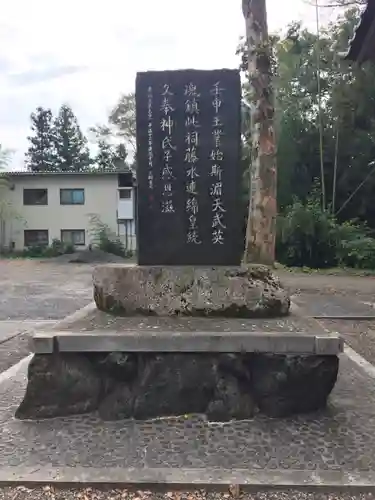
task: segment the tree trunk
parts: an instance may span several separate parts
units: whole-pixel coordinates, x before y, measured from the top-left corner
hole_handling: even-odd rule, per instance
[[[252,155],[250,169],[251,179],[244,259],[245,263],[256,263],[272,265],[275,259],[276,218],[277,211],[276,194],[277,169],[276,164],[276,144],[273,125],[274,113],[273,93],[271,83],[271,50],[269,43],[265,0],[242,0],[242,6],[246,24],[246,33],[248,52],[248,67],[251,95],[251,123]]]

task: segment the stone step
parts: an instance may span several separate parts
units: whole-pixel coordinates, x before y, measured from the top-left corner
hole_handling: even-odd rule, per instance
[[[47,354],[55,351],[64,352],[154,352],[190,352],[234,353],[249,352],[284,354],[302,354],[337,355],[343,351],[343,341],[338,333],[312,332],[278,332],[252,331],[230,332],[206,331],[157,332],[147,331],[125,331],[121,332],[108,330],[100,331],[52,331],[36,333],[33,337],[31,347],[33,352],[39,354]]]

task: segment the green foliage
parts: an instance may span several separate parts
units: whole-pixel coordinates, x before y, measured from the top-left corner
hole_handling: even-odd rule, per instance
[[[77,118],[70,107],[65,104],[60,107],[58,115],[54,121],[52,133],[55,151],[55,169],[59,171],[82,171],[90,167],[91,162],[86,138],[81,131]]]
[[[121,171],[128,170],[129,166],[127,161],[128,155],[127,150],[125,144],[121,143],[120,143],[115,146],[113,160],[113,164],[115,169]]]
[[[340,258],[339,265],[360,269],[375,269],[375,239],[367,236],[351,241],[342,241],[340,252]]]
[[[98,153],[95,159],[95,163],[99,169],[104,170],[109,170],[113,169],[113,159],[114,155],[113,146],[103,139],[98,141]]]
[[[305,204],[296,198],[291,205],[286,209],[285,214],[280,216],[278,220],[277,259],[282,263],[291,266],[305,266],[316,268],[332,267],[336,264],[335,231],[334,233],[335,222],[332,216],[327,212],[322,212],[319,200],[311,199]]]
[[[335,266],[350,266],[362,269],[375,269],[375,242],[368,228],[375,229],[375,210],[373,202],[373,193],[375,189],[375,168],[371,165],[375,157],[375,86],[375,65],[368,63],[361,66],[351,65],[339,55],[347,51],[349,41],[359,20],[358,1],[338,0],[343,5],[354,7],[345,10],[341,16],[318,34],[302,28],[302,24],[297,22],[290,25],[285,36],[271,38],[273,85],[275,97],[275,120],[274,125],[277,142],[278,191],[277,257],[280,262],[290,266],[314,268],[329,268]],[[243,145],[244,181],[248,185],[248,174],[251,163],[251,127],[248,108],[245,104],[242,135]],[[246,45],[242,42],[237,53],[241,56],[241,69],[247,73]],[[244,78],[243,93],[244,102],[251,102],[252,96],[248,78]],[[319,186],[325,185],[326,210],[322,211],[322,188],[316,189],[317,180]],[[320,147],[320,135],[322,135],[323,152]]]
[[[371,232],[366,225],[355,220],[336,225],[336,243],[338,264],[342,267],[348,267],[362,269],[375,269],[375,239],[371,236]]]
[[[98,153],[94,160],[96,167],[102,170],[114,170],[123,171],[128,170],[128,166],[126,161],[127,157],[127,153],[125,145],[121,143],[116,145],[111,144],[106,138],[100,138],[98,141]]]
[[[319,199],[315,196],[310,198],[304,203],[297,199],[286,209],[284,214],[279,216],[278,223],[277,246],[277,258],[279,262],[288,266],[314,269],[319,268],[329,268],[337,266],[364,269],[375,269],[375,239],[370,236],[370,232],[366,225],[355,220],[339,223],[329,211],[322,211]]]
[[[100,237],[100,241],[99,248],[100,249],[106,252],[123,257],[126,255],[125,248],[121,241],[117,239],[111,239],[103,232],[102,232]]]
[[[109,116],[109,124],[115,128],[117,135],[125,139],[125,142],[129,144],[134,152],[136,147],[136,121],[135,98],[135,93],[130,93],[128,94],[123,94],[116,105],[112,110]]]
[[[75,252],[75,248],[73,244],[69,243],[64,243],[60,240],[56,238],[54,238],[50,246],[46,248],[43,254],[44,257],[53,257],[65,254],[70,254]]]
[[[28,169],[35,172],[42,171],[56,171],[54,148],[52,132],[52,111],[48,108],[39,107],[30,115],[31,123],[31,128],[33,135],[28,136],[28,138],[30,145],[25,155],[25,162]]]
[[[21,254],[23,257],[30,258],[42,258],[45,251],[48,248],[42,245],[33,245],[33,246],[26,247]]]
[[[104,125],[97,124],[89,129],[99,146],[99,155],[101,148],[100,143],[111,144],[113,156],[113,167],[118,170],[123,170],[130,167],[134,170],[136,166],[134,158],[133,164],[129,164],[128,151],[134,156],[136,148],[136,123],[135,94],[133,93],[121,95],[117,103],[108,115],[108,123]],[[117,146],[112,145],[119,141],[118,140],[122,141]],[[97,157],[97,163],[102,163],[101,159]],[[103,156],[107,157],[107,153]]]
[[[47,108],[38,107],[35,112],[31,114],[31,129],[33,134],[28,137],[30,145],[25,156],[28,169],[35,172],[44,171],[82,171],[90,168],[91,162],[87,141],[80,128],[78,121],[71,108],[66,105],[61,105],[57,118],[53,119],[52,111]]]
[[[53,239],[51,246],[39,245],[30,246],[23,251],[22,254],[23,257],[32,258],[50,258],[55,257],[66,254],[71,254],[75,252],[75,247],[71,244],[65,244],[58,239]]]
[[[109,226],[101,221],[100,217],[96,214],[90,214],[90,233],[93,246],[98,248],[103,251],[117,255],[125,258],[126,254],[125,247],[116,235],[110,230]]]
[[[355,7],[346,10],[338,19],[321,32],[318,40],[316,33],[303,29],[300,23],[291,24],[285,36],[271,39],[273,50],[273,84],[275,96],[275,130],[278,146],[277,160],[278,166],[278,209],[283,213],[293,202],[293,196],[306,203],[315,179],[321,181],[318,112],[317,55],[319,55],[319,73],[321,86],[323,153],[327,206],[334,206],[336,211],[345,206],[340,212],[340,222],[357,217],[375,229],[375,208],[372,200],[375,187],[375,175],[366,178],[370,170],[368,164],[375,159],[375,85],[375,64],[366,63],[360,68],[343,60],[339,53],[345,53],[359,18],[359,9]],[[250,165],[251,139],[244,131],[243,136],[245,145],[243,149],[246,165]],[[365,178],[366,182],[346,205],[348,199]],[[249,91],[248,84],[244,83],[243,94],[246,100]],[[245,63],[243,46],[238,51]],[[334,186],[334,170],[337,174]],[[354,5],[359,2],[349,2]]]

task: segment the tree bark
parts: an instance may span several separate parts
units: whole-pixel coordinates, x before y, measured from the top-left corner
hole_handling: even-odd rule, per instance
[[[245,263],[256,263],[273,265],[275,258],[276,220],[277,211],[276,194],[277,183],[276,144],[274,132],[274,105],[271,81],[271,48],[269,44],[266,7],[265,0],[242,0],[242,6],[246,24],[246,33],[248,52],[248,67],[251,95],[251,121],[252,155],[250,169],[251,178],[249,198],[249,204],[244,259]]]

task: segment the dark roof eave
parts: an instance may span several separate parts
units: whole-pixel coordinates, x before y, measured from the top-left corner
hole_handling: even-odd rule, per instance
[[[119,170],[95,171],[86,171],[82,172],[72,171],[62,171],[58,172],[44,171],[35,172],[25,171],[4,171],[0,173],[0,175],[11,177],[18,177],[23,176],[27,177],[38,176],[67,176],[71,175],[98,176],[112,175],[125,174],[132,174],[132,171],[129,169]]]
[[[349,42],[349,49],[345,54],[341,53],[340,56],[345,60],[357,62],[359,65],[367,60],[375,60],[375,50],[373,55],[368,53],[367,50],[371,44],[371,40],[375,40],[375,0],[368,0],[367,4],[364,10],[362,11],[359,22],[356,27],[352,38]]]

